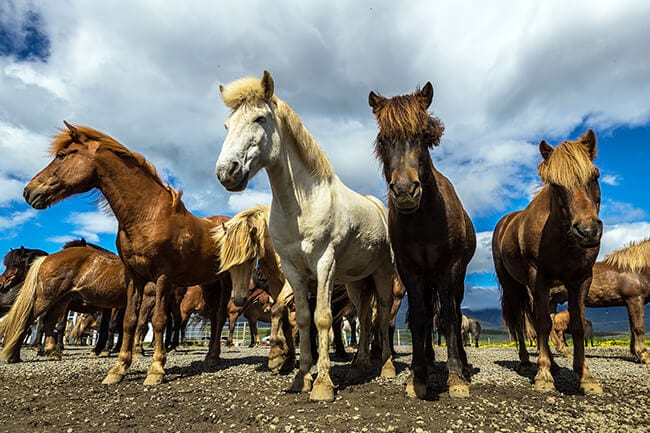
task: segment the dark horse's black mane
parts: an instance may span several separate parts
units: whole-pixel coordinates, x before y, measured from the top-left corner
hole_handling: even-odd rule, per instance
[[[29,265],[33,259],[39,256],[48,255],[48,253],[42,250],[38,249],[29,249],[22,246],[17,249],[11,249],[5,256],[3,262],[6,268],[17,266],[22,262],[26,260],[27,264]]]
[[[104,253],[108,253],[109,254],[114,255],[114,253],[102,247],[88,242],[83,238],[77,239],[69,241],[64,244],[63,249],[74,247],[89,247]]]

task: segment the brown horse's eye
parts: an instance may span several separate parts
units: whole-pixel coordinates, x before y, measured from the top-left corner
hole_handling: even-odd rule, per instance
[[[56,152],[56,158],[59,159],[64,159],[66,155],[66,154],[62,152],[58,152],[57,154]]]

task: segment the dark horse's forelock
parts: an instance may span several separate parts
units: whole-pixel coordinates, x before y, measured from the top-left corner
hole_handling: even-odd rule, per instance
[[[376,142],[376,154],[381,154],[381,143],[403,141],[417,137],[421,138],[417,141],[429,148],[439,145],[440,139],[444,131],[444,125],[440,119],[431,115],[418,97],[419,89],[413,94],[397,96],[386,100],[378,107],[374,111],[375,116],[379,127],[379,131]]]

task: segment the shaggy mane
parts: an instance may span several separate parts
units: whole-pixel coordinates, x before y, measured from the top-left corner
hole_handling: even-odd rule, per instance
[[[172,198],[172,206],[175,207],[178,203],[182,195],[182,191],[177,191],[168,184],[164,183],[156,169],[145,157],[138,153],[130,150],[116,140],[106,134],[89,127],[75,125],[76,131],[86,137],[87,141],[95,141],[99,143],[100,147],[109,150],[118,155],[132,160],[150,174],[152,178],[167,190],[170,194]],[[61,128],[60,133],[53,139],[49,150],[51,155],[55,155],[60,151],[65,149],[71,144],[78,141],[69,129]],[[98,200],[98,204],[102,207],[105,207],[103,197]]]
[[[213,238],[220,252],[220,265],[219,272],[225,272],[234,266],[239,265],[248,261],[261,258],[265,255],[264,240],[266,236],[268,219],[270,206],[260,205],[253,208],[242,211],[226,222],[219,226],[213,229]],[[251,234],[252,229],[256,230],[255,239]]]
[[[603,261],[611,266],[622,270],[634,272],[639,272],[650,266],[650,238],[639,241],[633,242],[628,245],[607,255]]]
[[[543,182],[547,184],[554,184],[569,188],[578,185],[585,185],[591,178],[597,174],[597,168],[593,163],[588,152],[580,141],[566,141],[556,146],[548,159],[542,161],[538,166],[538,173]]]
[[[274,107],[274,112],[278,121],[282,127],[282,131],[291,135],[296,145],[296,150],[304,164],[317,176],[329,177],[335,173],[326,155],[313,137],[305,127],[297,114],[289,106],[274,94],[270,102]],[[244,77],[221,87],[221,95],[223,102],[234,112],[244,105],[251,106],[258,106],[269,102],[264,97],[264,92],[260,79],[253,77]]]
[[[444,131],[444,125],[440,119],[430,114],[422,105],[417,96],[420,91],[419,86],[414,93],[406,95],[401,95],[386,99],[383,104],[374,111],[379,130],[376,142],[376,151],[379,151],[379,141],[395,142],[407,140],[414,137],[423,137],[422,142],[429,148],[439,145],[441,137]]]

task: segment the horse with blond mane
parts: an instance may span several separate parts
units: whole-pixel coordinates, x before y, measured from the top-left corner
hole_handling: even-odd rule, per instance
[[[393,259],[388,236],[386,209],[378,199],[356,193],[343,184],[334,171],[325,154],[291,108],[274,94],[274,83],[269,71],[264,71],[262,78],[242,78],[220,88],[223,101],[232,110],[226,122],[228,131],[216,165],[216,175],[228,191],[242,191],[257,172],[265,168],[269,178],[273,195],[269,223],[269,229],[273,243],[281,258],[282,269],[294,291],[300,339],[300,368],[291,387],[294,392],[310,392],[311,400],[330,401],[334,400],[334,385],[329,374],[328,335],[333,320],[330,305],[334,283],[345,283],[350,299],[357,308],[361,321],[361,339],[359,351],[353,363],[355,373],[363,374],[369,362],[368,347],[371,301],[374,291],[377,295],[379,328],[383,351],[382,376],[395,377],[388,341],[389,311],[392,300]],[[311,319],[307,295],[311,289],[316,293],[315,323],[318,330],[318,346],[317,377],[315,382],[309,372],[312,365],[309,334]]]
[[[645,326],[644,307],[650,300],[650,239],[644,239],[630,244],[607,255],[603,260],[596,263],[593,268],[593,278],[585,300],[585,307],[596,307],[626,306],[631,330],[630,351],[637,361],[646,364],[650,364],[650,355],[645,344]],[[567,289],[563,286],[551,288],[551,303],[556,304],[566,302],[568,298]]]
[[[492,250],[496,273],[502,290],[501,301],[504,321],[517,341],[519,348],[520,368],[527,369],[531,368],[524,335],[526,316],[533,318],[539,351],[538,368],[533,387],[541,392],[555,389],[552,373],[556,368],[548,341],[551,328],[549,305],[549,292],[552,287],[563,284],[568,292],[571,332],[574,339],[573,367],[582,392],[592,394],[602,393],[602,389],[587,367],[584,354],[584,313],[585,299],[592,280],[592,269],[599,251],[602,228],[602,223],[598,216],[600,205],[599,171],[593,163],[596,155],[596,137],[591,129],[575,141],[564,141],[554,148],[545,141],[540,141],[539,150],[543,159],[537,168],[544,185],[524,210],[507,214],[498,223],[493,233]]]
[[[104,384],[114,384],[122,381],[131,364],[134,333],[138,310],[146,282],[153,282],[156,286],[156,300],[152,321],[154,332],[154,356],[144,384],[157,385],[163,381],[166,356],[163,340],[163,333],[167,319],[165,307],[173,285],[182,286],[197,284],[212,284],[213,303],[219,306],[219,317],[211,322],[213,334],[225,324],[225,307],[231,291],[228,279],[218,273],[219,259],[212,233],[213,229],[229,218],[223,216],[210,219],[197,217],[186,209],[179,192],[164,183],[153,166],[141,155],[130,150],[106,134],[88,127],[70,125],[66,122],[66,128],[53,140],[50,150],[54,159],[28,183],[24,191],[25,200],[36,209],[43,209],[72,195],[93,190],[99,191],[118,222],[117,249],[126,269],[127,305],[123,330],[123,342],[117,361],[104,380]],[[219,338],[213,338],[206,360],[214,365],[218,361],[220,350]]]

